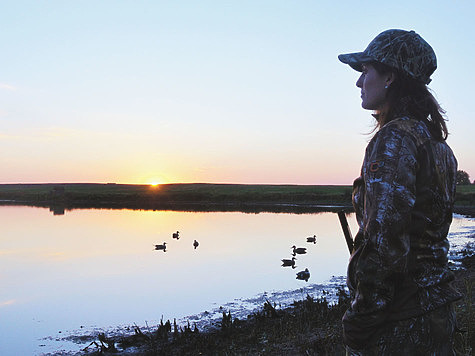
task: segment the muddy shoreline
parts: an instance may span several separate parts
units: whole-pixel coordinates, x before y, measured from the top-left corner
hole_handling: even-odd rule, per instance
[[[193,320],[182,326],[174,324],[174,320],[164,320],[158,325],[147,327],[130,326],[127,334],[98,334],[78,337],[76,341],[86,345],[77,355],[121,354],[126,355],[300,355],[345,355],[341,334],[341,318],[350,303],[342,281],[340,286],[336,285],[334,291],[323,292],[322,296],[317,298],[308,296],[302,300],[296,301],[289,307],[282,308],[278,305],[272,303],[272,297],[264,301],[259,309],[246,316],[237,316],[224,307],[222,317],[209,328],[203,329],[195,326]],[[450,268],[454,271],[456,288],[465,296],[455,304],[460,332],[456,334],[456,349],[459,355],[470,355],[475,345],[475,324],[473,287],[475,282],[475,246],[473,242],[475,235],[471,234],[466,246],[451,255]],[[72,335],[70,341],[75,341]]]
[[[130,326],[130,336],[114,336],[99,334],[89,337],[83,337],[80,341],[89,343],[83,350],[75,355],[253,355],[345,355],[341,334],[341,318],[350,303],[347,294],[342,288],[336,304],[329,304],[325,298],[314,299],[310,297],[296,302],[290,307],[281,309],[269,302],[265,302],[260,310],[253,313],[244,319],[235,318],[232,314],[224,312],[221,320],[216,324],[214,329],[203,331],[189,324],[182,327],[176,326],[173,321],[166,321],[155,327],[146,329],[135,326]],[[475,343],[473,332],[475,325],[473,309],[474,301],[472,290],[475,279],[473,250],[471,256],[463,256],[460,261],[461,265],[454,270],[456,278],[455,285],[464,295],[463,299],[455,304],[458,326],[461,331],[456,334],[456,349],[459,355],[470,355]]]

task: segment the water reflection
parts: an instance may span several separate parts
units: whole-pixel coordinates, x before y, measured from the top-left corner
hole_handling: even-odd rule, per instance
[[[42,338],[49,335],[54,339],[78,330],[147,322],[151,325],[158,324],[161,318],[165,320],[195,314],[229,302],[239,297],[248,298],[266,292],[297,290],[345,274],[349,255],[336,213],[311,214],[216,212],[193,212],[122,210],[68,210],[67,214],[53,216],[48,209],[16,206],[0,206],[0,224],[2,231],[0,240],[0,355],[32,354],[49,351],[45,345],[54,344],[56,348],[67,347],[65,340],[58,345]],[[306,268],[311,274],[311,279],[296,279],[296,271],[305,272]],[[307,253],[292,255],[292,244],[297,248],[305,248]],[[352,231],[356,231],[356,224],[352,215],[349,219]],[[318,236],[317,243],[307,241],[307,236]],[[167,246],[162,250],[155,250],[156,244]],[[284,260],[293,260],[293,264],[284,266]],[[179,238],[173,238],[173,231],[179,233]]]
[[[297,273],[297,275],[296,279],[303,280],[307,283],[310,277],[310,273],[307,267],[304,271],[301,271]]]
[[[307,248],[303,247],[298,247],[294,245],[290,248],[292,249],[292,253],[291,253],[293,257],[290,259],[281,259],[282,265],[280,266],[285,267],[290,267],[294,270],[296,268],[296,264],[295,264],[297,260],[296,256],[299,255],[305,255],[307,252]],[[303,281],[308,282],[310,275],[308,268],[304,268],[306,269],[303,271],[298,272],[297,275],[296,279],[301,280],[305,280]],[[306,242],[316,244],[316,235],[309,237],[306,238]]]
[[[316,244],[316,235],[313,235],[313,237],[307,237],[307,242]]]
[[[294,257],[291,258],[293,259],[282,259],[282,267],[292,267],[294,269],[296,268],[295,263],[296,258]]]
[[[298,249],[295,245],[291,247],[293,249],[292,254],[294,257],[298,254],[305,254],[307,253],[306,248],[298,247]]]
[[[65,206],[63,205],[53,205],[49,207],[50,212],[53,212],[53,215],[64,215],[65,213]]]
[[[155,250],[163,250],[163,252],[166,252],[166,242],[163,242],[163,244],[156,244],[155,246]]]

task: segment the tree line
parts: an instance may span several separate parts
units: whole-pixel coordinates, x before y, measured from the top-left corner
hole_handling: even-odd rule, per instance
[[[473,183],[471,183],[469,174],[466,172],[462,170],[458,170],[456,174],[456,184],[459,185],[466,185],[475,184],[475,179]]]

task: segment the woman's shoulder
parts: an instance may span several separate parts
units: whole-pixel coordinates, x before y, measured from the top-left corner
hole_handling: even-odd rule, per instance
[[[387,123],[377,132],[368,145],[366,150],[366,154],[375,155],[380,155],[383,153],[392,156],[397,156],[404,152],[407,154],[414,154],[422,145],[431,140],[431,135],[424,123],[409,117],[399,117]]]
[[[381,128],[378,133],[381,137],[396,136],[407,139],[409,138],[415,141],[416,145],[422,144],[428,140],[432,139],[432,135],[424,122],[419,120],[414,119],[407,116],[399,117],[390,121]]]

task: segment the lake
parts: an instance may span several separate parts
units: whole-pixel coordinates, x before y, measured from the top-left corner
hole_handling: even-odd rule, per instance
[[[161,319],[198,320],[201,312],[209,318],[222,308],[235,314],[239,311],[248,311],[261,306],[266,297],[273,302],[284,303],[286,298],[304,298],[306,294],[319,293],[322,284],[340,285],[345,279],[332,276],[344,276],[349,255],[337,215],[333,213],[304,214],[272,213],[251,214],[236,212],[190,212],[92,209],[66,211],[64,215],[55,215],[49,209],[17,206],[0,206],[0,222],[2,229],[0,240],[0,355],[39,354],[60,350],[77,351],[88,345],[77,345],[67,340],[67,335],[122,328],[129,325],[156,325]],[[459,240],[454,244],[461,247],[469,234],[473,234],[475,224],[472,219],[456,216],[450,233]],[[281,266],[281,258],[291,259],[293,245],[307,248],[307,254],[296,256],[296,269]],[[296,279],[296,272],[309,268],[311,275],[308,282]],[[349,215],[351,231],[357,232],[354,216]],[[154,246],[166,242],[166,251],[156,251]],[[316,244],[306,242],[306,237],[317,235]],[[172,238],[172,233],[179,230],[179,239]],[[200,242],[195,250],[193,240]]]

